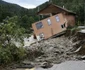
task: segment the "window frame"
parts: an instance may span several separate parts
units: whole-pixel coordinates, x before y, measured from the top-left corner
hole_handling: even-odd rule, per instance
[[[52,23],[49,17],[47,20],[48,25],[51,25]]]
[[[39,29],[43,28],[43,23],[42,22],[38,22],[36,23],[36,28]],[[40,23],[41,23],[41,24]],[[40,24],[40,25],[39,25]]]
[[[67,27],[65,25],[65,23],[60,26],[63,28]]]
[[[57,14],[55,17],[57,22],[61,21],[60,20],[59,16]]]

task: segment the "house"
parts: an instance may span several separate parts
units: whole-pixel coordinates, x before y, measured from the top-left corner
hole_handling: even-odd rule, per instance
[[[54,35],[59,33],[65,31],[68,26],[74,26],[75,24],[75,16],[76,14],[66,9],[59,6],[52,4],[47,5],[44,9],[41,10],[36,14],[41,15],[48,15],[50,16],[44,19],[39,21],[32,24],[32,27],[34,31],[34,33],[38,40],[39,39],[45,39],[49,38]]]

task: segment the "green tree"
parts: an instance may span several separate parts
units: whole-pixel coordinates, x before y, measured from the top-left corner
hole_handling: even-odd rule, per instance
[[[31,24],[35,22],[35,21],[33,17],[29,17],[29,21],[30,25],[29,26],[33,25]]]
[[[2,64],[9,63],[13,61],[18,61],[24,58],[25,54],[25,51],[22,47],[18,48],[11,42],[13,38],[14,39],[16,40],[19,39],[21,40],[22,36],[23,36],[25,31],[24,32],[24,28],[22,28],[16,24],[18,23],[17,20],[18,22],[18,18],[19,17],[15,16],[10,18],[9,17],[4,20],[4,23],[0,23],[0,66]]]

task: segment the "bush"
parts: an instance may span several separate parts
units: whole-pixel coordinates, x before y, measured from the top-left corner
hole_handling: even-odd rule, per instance
[[[0,64],[5,64],[10,63],[14,61],[18,61],[22,60],[25,56],[25,54],[26,56],[25,51],[22,47],[18,48],[14,45],[10,45],[12,46],[2,47],[0,47]]]
[[[12,58],[11,52],[7,49],[0,47],[0,64],[4,64],[9,63],[13,60],[11,60]]]

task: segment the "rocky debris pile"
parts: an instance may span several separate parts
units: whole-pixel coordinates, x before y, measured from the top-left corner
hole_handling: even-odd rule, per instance
[[[85,55],[85,40],[80,41],[78,44],[75,45],[76,48],[79,47],[78,51],[76,52],[80,55]]]
[[[77,36],[79,40],[84,40],[85,38],[85,33],[83,31],[79,31],[81,32],[78,32]],[[84,31],[85,31],[85,30],[84,29]]]
[[[35,43],[25,49],[29,50],[28,51],[28,58],[29,56],[31,60],[32,58],[32,62],[34,63],[34,65],[42,66],[41,67],[45,68],[49,68],[49,66],[51,67],[52,65],[61,63],[66,61],[73,60],[80,60],[83,55],[84,57],[85,53],[84,55],[85,51],[84,52],[85,48],[85,33],[81,33],[76,30],[72,30],[74,31],[67,31],[65,35],[59,37],[53,38],[51,38],[47,40],[43,40],[39,42]]]
[[[29,63],[21,63],[23,64],[19,64],[19,65],[15,67],[18,68],[30,68],[28,69],[34,68],[33,64]]]
[[[35,65],[40,65],[42,67],[46,67],[44,66],[46,63],[47,67],[48,65],[52,65],[57,63],[58,64],[65,61],[74,60],[79,60],[76,58],[80,57],[74,52],[76,50],[75,45],[79,43],[80,41],[73,42],[73,40],[77,37],[73,37],[69,39],[69,37],[62,36],[60,37],[54,38],[46,40],[44,40],[40,42],[38,42],[34,44],[29,47],[27,47],[28,51],[30,50],[33,51],[35,51],[35,50],[39,52],[36,54],[35,55],[34,57],[39,54],[39,53],[43,53],[43,55],[38,56],[40,57],[35,58],[33,62],[34,62]],[[34,55],[34,53],[32,52],[31,55]]]

